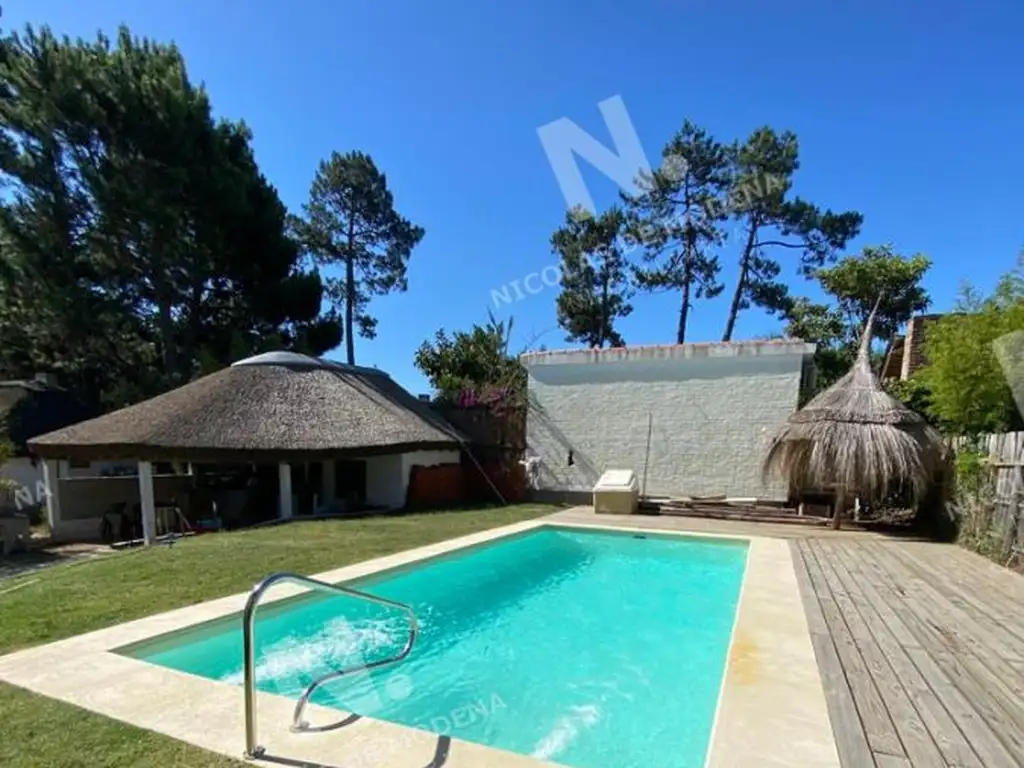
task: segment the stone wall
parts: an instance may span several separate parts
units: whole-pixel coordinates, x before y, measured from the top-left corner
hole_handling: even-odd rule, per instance
[[[761,484],[761,464],[767,445],[777,429],[797,407],[802,376],[814,347],[800,342],[753,342],[745,343],[632,348],[532,354],[521,358],[529,373],[528,452],[540,459],[538,491],[588,491],[606,469],[632,469],[643,485],[646,462],[646,495],[730,496],[785,500],[788,491],[781,483]]]

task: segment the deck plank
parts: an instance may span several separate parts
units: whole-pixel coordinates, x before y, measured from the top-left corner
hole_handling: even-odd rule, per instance
[[[859,590],[848,580],[844,564],[812,545],[808,548],[814,553],[834,599],[873,680],[892,721],[903,748],[898,754],[905,754],[912,764],[928,768],[945,768],[946,764],[928,730],[899,679],[894,673],[879,644],[870,630],[853,596]]]
[[[888,602],[890,584],[862,551],[856,559],[851,555],[851,559],[854,563],[854,572],[865,586],[879,615],[896,637],[910,635],[911,641],[900,640],[901,646],[954,721],[961,732],[986,767],[998,765],[1013,765],[1017,764],[990,726],[971,704],[906,627],[897,608]]]
[[[881,754],[876,756],[876,764],[877,768],[913,768],[913,765],[908,758]]]
[[[1011,605],[1024,602],[1024,580],[1004,567],[993,562],[976,553],[960,547],[952,547],[949,557],[953,565],[975,573],[978,578],[983,578],[994,594],[999,595]]]
[[[1008,700],[998,679],[970,653],[972,649],[950,644],[941,613],[933,610],[914,596],[913,577],[906,575],[901,564],[878,546],[862,547],[866,568],[873,568],[887,585],[884,597],[901,617],[920,643],[920,648],[908,649],[908,653],[924,675],[929,676],[925,669],[931,666],[931,671],[939,670],[956,688],[980,721],[986,724],[1013,762],[987,761],[985,755],[981,755],[985,765],[1024,765],[1024,731],[1018,723],[1023,714],[1019,703]]]
[[[938,748],[946,764],[963,768],[985,768],[989,764],[984,763],[970,743],[971,733],[982,741],[1000,742],[986,729],[977,729],[974,722],[970,722],[965,733],[945,706],[941,697],[930,685],[924,674],[914,663],[908,651],[920,647],[897,614],[891,611],[870,580],[860,570],[855,554],[850,547],[833,547],[823,542],[814,542],[832,559],[846,566],[846,572],[838,575],[847,581],[846,587],[858,595],[857,603],[863,618],[898,680],[909,696],[929,735]],[[908,644],[901,643],[901,638],[910,639]]]
[[[901,568],[905,606],[928,626],[928,635],[941,651],[956,660],[986,691],[986,698],[999,705],[1003,711],[1004,718],[1014,725],[1014,731],[1024,738],[1024,684],[1017,673],[994,649],[996,640],[951,608],[946,595],[937,592],[924,580],[912,574],[904,561],[898,558],[885,546],[873,549],[876,557],[887,558],[888,568],[891,573],[899,573]]]
[[[812,550],[804,544],[802,550],[805,565],[824,617],[829,629],[852,693],[855,705],[872,751],[895,755],[906,755],[893,722],[882,700],[876,680],[856,644],[817,560]]]
[[[991,579],[977,577],[977,572],[970,568],[950,568],[948,563],[939,563],[925,553],[934,555],[937,550],[945,554],[951,548],[933,549],[898,547],[894,553],[908,570],[921,577],[930,588],[954,606],[948,614],[953,624],[976,634],[979,640],[989,645],[1003,660],[1024,660],[1024,625],[1019,620],[1019,613],[1002,600],[989,599],[994,595],[1001,597],[1001,593],[993,592]],[[893,545],[885,548],[893,551]]]
[[[843,668],[809,576],[800,544],[794,541],[791,546],[797,580],[805,608],[813,647],[819,668],[840,761],[843,766],[871,766],[873,759],[865,731],[859,715]]]

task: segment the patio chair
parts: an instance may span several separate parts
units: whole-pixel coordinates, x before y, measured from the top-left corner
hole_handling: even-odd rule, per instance
[[[109,505],[102,515],[101,530],[101,539],[104,543],[109,544],[115,541],[125,539],[126,525],[125,507],[127,506],[127,502],[115,502]]]

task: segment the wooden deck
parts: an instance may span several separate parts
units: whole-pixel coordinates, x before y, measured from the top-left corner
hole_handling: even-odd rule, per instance
[[[831,538],[810,536],[790,542],[842,765],[851,768],[925,768],[951,766],[994,768],[1024,766],[1024,579],[955,546],[864,537]]]

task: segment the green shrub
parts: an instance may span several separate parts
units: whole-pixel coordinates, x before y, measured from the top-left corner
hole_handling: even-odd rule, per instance
[[[903,379],[889,379],[883,383],[888,392],[913,410],[932,421],[930,412],[931,396],[931,391],[928,385],[922,380],[918,378]]]
[[[925,356],[928,363],[918,376],[928,389],[928,409],[931,416],[951,434],[959,436],[1014,431],[1024,428],[1008,379],[1024,375],[1024,350],[1021,346],[1024,328],[1024,272],[1018,269],[1004,276],[990,297],[982,298],[968,288],[962,295],[955,314],[947,315],[928,328],[925,343]]]

